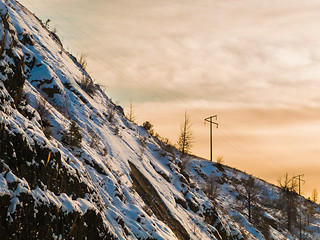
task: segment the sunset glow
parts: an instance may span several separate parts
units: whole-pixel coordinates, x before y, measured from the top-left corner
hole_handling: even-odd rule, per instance
[[[237,168],[276,184],[276,180],[287,172],[291,175],[304,174],[305,184],[302,189],[306,196],[310,196],[313,188],[319,189],[320,155],[320,36],[319,28],[320,16],[320,2],[315,0],[306,1],[286,0],[261,1],[253,0],[202,0],[198,1],[124,0],[117,1],[83,0],[70,1],[54,0],[41,1],[37,0],[21,0],[21,2],[43,20],[51,19],[51,28],[55,27],[66,49],[76,56],[85,53],[88,58],[88,71],[94,77],[96,82],[105,86],[108,96],[127,110],[132,100],[137,122],[141,124],[146,120],[150,121],[161,136],[169,138],[172,143],[177,142],[180,126],[186,110],[189,114],[193,123],[194,141],[193,154],[209,159],[209,125],[204,125],[204,118],[218,114],[219,129],[214,129],[214,159],[222,155],[224,164]]]

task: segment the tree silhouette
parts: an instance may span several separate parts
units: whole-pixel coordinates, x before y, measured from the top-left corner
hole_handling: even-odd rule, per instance
[[[240,183],[242,184],[239,186],[235,186],[236,189],[239,195],[243,197],[246,201],[246,207],[248,211],[248,218],[250,222],[252,222],[253,216],[253,208],[257,201],[257,196],[259,192],[259,188],[256,186],[255,179],[251,176],[249,176],[248,179],[242,179]]]
[[[178,148],[182,154],[182,156],[186,154],[190,153],[192,146],[193,137],[193,133],[191,129],[192,124],[190,120],[189,115],[185,111],[184,121],[180,128],[180,135],[177,143],[178,147]]]
[[[152,135],[154,134],[153,126],[149,121],[145,121],[142,126],[144,128]]]
[[[284,206],[284,209],[286,213],[287,221],[287,227],[290,232],[293,230],[292,227],[295,222],[296,224],[297,212],[297,204],[296,200],[297,190],[297,184],[295,180],[294,182],[294,179],[288,177],[288,173],[286,173],[283,178],[278,179],[278,183],[282,190],[280,194],[280,197]]]
[[[129,112],[127,116],[127,117],[130,122],[134,122],[135,120],[135,118],[133,106],[132,102],[130,100]]]

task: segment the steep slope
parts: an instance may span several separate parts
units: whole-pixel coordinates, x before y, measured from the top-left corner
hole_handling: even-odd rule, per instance
[[[58,37],[43,26],[40,20],[14,0],[0,0],[0,207],[0,239],[269,239],[297,239],[297,231],[288,231],[284,223],[281,206],[281,189],[255,178],[255,186],[259,186],[259,201],[255,200],[252,204],[259,207],[259,214],[254,213],[250,222],[248,215],[244,182],[249,179],[248,175],[230,168],[193,157],[180,158],[181,154],[177,150],[153,137],[146,129],[128,121],[124,115],[121,107],[114,104],[92,80],[72,55],[65,51]],[[314,214],[311,223],[303,228],[304,239],[317,239],[320,222],[318,214]],[[307,200],[296,197],[302,204]],[[315,206],[315,211],[319,213],[319,207]],[[301,214],[305,219],[308,214]]]
[[[224,213],[225,219],[230,222],[234,222],[234,227],[238,229],[246,239],[320,239],[320,206],[311,201],[300,196],[294,191],[278,187],[242,172],[236,169],[219,164],[210,162],[201,158],[193,157],[188,160],[187,168],[190,175],[215,203],[216,210]],[[292,182],[289,178],[289,188]],[[291,212],[291,216],[287,214]],[[289,216],[292,220],[288,220]]]
[[[90,77],[70,54],[65,52],[57,36],[44,27],[40,21],[15,0],[0,0],[1,15],[0,36],[0,70],[0,201],[1,205],[0,222],[0,239],[84,239],[242,239],[241,234],[226,223],[209,200],[196,184],[192,184],[181,168],[181,160],[175,156],[175,151],[152,138],[145,129],[129,122],[124,116],[121,107],[115,105],[92,81]]]

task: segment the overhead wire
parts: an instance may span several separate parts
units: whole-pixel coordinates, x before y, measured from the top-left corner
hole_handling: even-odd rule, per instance
[[[80,28],[73,23],[63,15],[48,2],[46,0],[45,4],[55,13],[62,19],[70,24],[73,28],[73,30],[76,30],[83,35],[85,35],[92,40],[94,44],[95,44],[108,53],[108,55],[113,57],[121,61],[123,67],[124,66],[129,67],[133,70],[137,72],[145,79],[150,79],[145,73],[139,70],[132,67],[130,63],[124,61],[120,55],[110,50],[103,44],[95,38],[89,33],[83,29]],[[113,72],[119,77],[124,80],[128,82],[133,82],[137,87],[141,89],[151,97],[159,101],[165,101],[166,99],[154,93],[132,78],[126,75],[123,70],[120,66],[114,65],[109,62],[105,61],[101,56],[97,54],[92,54],[94,55],[90,55],[91,58],[99,60],[105,64],[111,72]],[[79,46],[86,47],[79,40],[72,36],[68,33],[64,31],[71,38],[73,42],[78,42]],[[164,90],[168,90],[158,84],[157,87]],[[172,97],[176,97],[170,92],[166,92]],[[32,3],[31,5],[36,8]]]
[[[56,14],[62,19],[73,27],[73,29],[86,36],[93,41],[93,43],[100,47],[105,51],[111,56],[121,62],[121,66],[116,65],[106,61],[100,55],[96,54],[90,55],[90,59],[91,58],[105,64],[104,68],[114,73],[118,77],[128,82],[132,82],[135,86],[144,92],[152,98],[159,102],[163,102],[167,100],[152,91],[142,85],[126,74],[123,70],[124,66],[129,66],[132,70],[137,72],[141,76],[145,79],[149,79],[149,77],[145,75],[145,73],[139,70],[132,67],[130,63],[125,61],[120,55],[110,50],[93,36],[83,29],[81,29],[73,23],[49,3],[48,1],[43,2]],[[262,167],[267,167],[278,171],[280,169],[266,163],[272,162],[276,165],[280,165],[279,161],[275,161],[270,157],[265,154],[260,150],[255,149],[253,150],[268,159],[265,161],[259,160],[260,158],[253,155],[251,151],[246,150],[246,148],[253,149],[253,147],[248,145],[245,141],[241,140],[241,145],[233,139],[227,136],[227,134],[222,134],[218,132],[219,138],[231,145],[241,153],[247,156],[247,158],[256,163]],[[86,48],[86,46],[73,36],[72,36],[62,28],[58,30],[61,31],[73,41],[73,44],[78,43],[76,44],[82,48]],[[207,113],[200,109],[196,104],[192,102],[188,102],[188,107],[193,109],[201,113],[201,114],[206,115]],[[239,137],[223,123],[223,130],[228,132],[228,134],[234,136],[235,139]],[[172,97],[176,97],[172,92],[162,86],[158,84],[157,88],[167,92],[165,93]],[[175,110],[175,111],[184,112],[179,108],[173,105],[169,105],[168,107]],[[38,7],[30,3],[34,9],[38,9],[40,11]],[[244,144],[247,147],[243,147]]]

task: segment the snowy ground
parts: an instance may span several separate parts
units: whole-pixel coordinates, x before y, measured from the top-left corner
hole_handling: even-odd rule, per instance
[[[90,209],[100,213],[105,227],[115,236],[120,239],[179,239],[172,225],[161,218],[146,199],[149,191],[142,186],[137,186],[146,191],[146,195],[142,196],[133,180],[133,169],[137,169],[137,174],[141,174],[149,189],[154,190],[154,195],[149,195],[155,201],[157,206],[165,206],[168,215],[177,221],[191,239],[214,239],[224,232],[235,239],[264,239],[262,233],[248,221],[246,209],[243,205],[244,200],[239,197],[239,192],[243,191],[240,180],[249,178],[246,174],[231,168],[220,166],[198,158],[180,159],[180,153],[175,149],[153,138],[147,130],[127,120],[121,107],[114,104],[98,86],[92,85],[94,92],[84,90],[82,83],[84,79],[91,81],[90,77],[81,67],[74,57],[64,50],[58,38],[41,24],[37,18],[14,0],[0,0],[0,11],[3,22],[0,26],[0,36],[3,51],[0,64],[4,70],[0,75],[0,94],[1,104],[0,119],[1,127],[11,136],[22,136],[30,150],[40,146],[46,153],[40,162],[28,161],[25,166],[33,166],[37,169],[51,169],[60,174],[60,168],[66,169],[71,185],[76,180],[90,190],[81,198],[74,194],[58,193],[42,180],[35,187],[16,171],[10,168],[10,164],[7,159],[18,159],[17,153],[13,152],[8,156],[0,155],[0,159],[6,170],[0,173],[0,197],[10,196],[9,216],[14,215],[17,206],[22,205],[19,197],[23,192],[33,197],[35,212],[38,205],[55,205],[66,214],[73,212],[84,214]],[[270,239],[297,239],[286,231],[281,222],[280,210],[274,207],[279,200],[279,188],[257,179],[256,184],[260,188],[258,205],[263,209],[263,215],[277,225],[270,227]],[[15,105],[15,101],[9,93],[10,73],[16,68],[18,59],[23,59],[25,63],[24,72],[26,79],[24,83],[20,110]],[[80,147],[72,147],[62,141],[63,133],[68,130],[72,120],[81,128],[82,142]],[[305,230],[312,237],[319,238],[319,214]],[[202,190],[207,186],[208,178],[212,175],[214,179],[215,191],[214,198],[210,199]],[[209,210],[215,213],[215,222],[209,225],[206,217]],[[52,136],[45,135],[45,121],[49,122]],[[56,155],[61,155],[61,165],[53,160]],[[10,187],[16,182],[16,187]],[[300,202],[306,201],[301,198]]]

